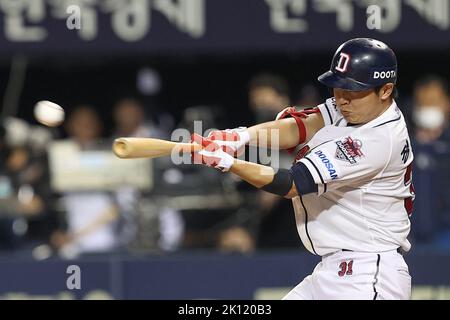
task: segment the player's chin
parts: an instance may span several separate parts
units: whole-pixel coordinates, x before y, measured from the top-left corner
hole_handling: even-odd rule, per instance
[[[341,112],[342,115],[347,122],[351,122],[352,118],[350,115],[351,114]]]
[[[344,113],[342,114],[344,118],[347,122],[348,123],[356,124],[359,123],[359,118],[354,115],[350,113],[346,113],[344,114]]]

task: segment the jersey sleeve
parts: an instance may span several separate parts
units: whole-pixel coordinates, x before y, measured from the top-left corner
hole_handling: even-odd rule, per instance
[[[343,186],[360,181],[368,181],[372,180],[386,168],[390,158],[391,143],[389,138],[381,139],[374,136],[365,138],[354,136],[346,136],[346,137],[329,141],[313,149],[292,168],[292,173],[296,186],[300,185],[303,181],[299,181],[300,171],[298,175],[295,167],[301,162],[309,171],[314,181],[318,185],[317,193],[319,195],[328,191],[326,190],[336,189]]]
[[[317,106],[317,107],[320,111],[324,120],[325,126],[330,125],[332,125],[337,122],[338,119],[342,117],[336,105],[335,98],[328,98],[324,103]]]

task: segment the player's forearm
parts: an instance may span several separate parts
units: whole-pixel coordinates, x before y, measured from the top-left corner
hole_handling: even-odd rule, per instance
[[[299,139],[298,128],[295,119],[291,118],[278,120],[259,124],[248,128],[248,132],[250,136],[250,145],[266,147],[270,148],[287,149],[294,147],[298,144]]]
[[[273,194],[287,198],[291,198],[297,195],[297,191],[295,185],[286,170],[284,174],[276,173],[273,168],[258,164],[235,159],[230,171],[238,176],[245,181],[258,188]]]
[[[245,161],[237,159],[235,159],[230,171],[238,176],[243,180],[249,183],[257,188],[260,188],[272,182],[275,173],[273,168],[255,163]]]

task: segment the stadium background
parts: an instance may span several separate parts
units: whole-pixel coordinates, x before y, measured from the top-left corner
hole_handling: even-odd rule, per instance
[[[322,101],[329,93],[316,82],[316,77],[328,68],[334,51],[341,42],[354,37],[372,37],[386,42],[396,51],[399,64],[398,101],[410,124],[411,135],[415,136],[418,124],[413,119],[417,81],[432,75],[448,81],[450,49],[450,6],[447,0],[409,1],[336,1],[316,0],[228,1],[222,0],[38,1],[22,0],[17,8],[8,0],[0,0],[0,91],[2,99],[2,124],[7,130],[3,139],[10,150],[23,151],[31,157],[24,168],[14,172],[7,168],[6,152],[2,158],[0,292],[2,298],[57,298],[180,299],[204,298],[221,299],[277,299],[309,273],[319,258],[306,252],[297,236],[289,201],[278,202],[268,213],[261,204],[261,195],[245,185],[205,168],[176,167],[162,159],[151,162],[148,180],[152,187],[135,192],[119,184],[112,188],[83,186],[85,192],[107,197],[118,211],[106,232],[121,241],[99,249],[67,251],[53,232],[71,230],[70,211],[68,197],[76,200],[80,193],[67,183],[60,191],[52,183],[55,168],[49,164],[48,148],[57,140],[71,140],[66,124],[52,130],[40,125],[33,116],[34,104],[40,100],[50,100],[64,107],[69,118],[78,105],[89,105],[98,113],[103,129],[96,149],[100,152],[89,170],[105,160],[104,154],[118,131],[113,112],[123,98],[137,99],[147,114],[142,125],[160,137],[169,138],[173,129],[183,127],[192,130],[193,120],[203,120],[203,131],[214,126],[221,128],[252,124],[268,114],[258,114],[249,103],[249,82],[260,74],[274,74],[287,80],[291,103]],[[442,135],[424,144],[418,140],[413,147],[417,159],[414,174],[417,197],[410,238],[414,249],[406,256],[413,279],[413,299],[449,299],[450,292],[450,208],[448,111]],[[6,192],[8,183],[21,175],[33,161],[46,172],[33,187],[45,204],[32,214],[15,209],[8,204],[20,195],[21,185],[13,185],[17,190]],[[80,29],[68,30],[67,5],[78,5],[85,17]],[[372,3],[381,7],[381,30],[368,30],[366,9]],[[72,265],[80,266],[82,289],[69,289],[67,268]],[[135,212],[120,201],[131,192]],[[226,235],[244,240],[246,244],[225,241]],[[90,214],[83,208],[87,221]]]

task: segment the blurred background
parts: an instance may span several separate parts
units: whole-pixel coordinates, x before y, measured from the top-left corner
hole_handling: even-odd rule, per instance
[[[235,178],[201,166],[175,165],[167,158],[148,160],[117,160],[110,150],[115,137],[128,136],[178,139],[173,130],[182,128],[202,134],[208,129],[247,126],[274,119],[277,113],[289,105],[308,107],[321,103],[331,94],[317,82],[317,76],[328,69],[334,52],[342,42],[355,37],[372,37],[387,43],[397,53],[399,74],[397,102],[408,121],[415,159],[413,178],[417,194],[410,238],[413,248],[406,257],[413,280],[413,299],[450,299],[450,96],[448,82],[450,71],[450,4],[448,0],[119,0],[0,0],[0,299],[54,298],[58,299],[279,299],[311,272],[320,258],[307,252],[297,234],[291,202],[256,190]],[[64,122],[45,123],[46,114],[38,113],[35,107],[40,100],[49,100],[64,108]],[[81,286],[75,288],[68,283],[73,264],[81,270]],[[295,155],[281,152],[280,167],[289,168]]]

